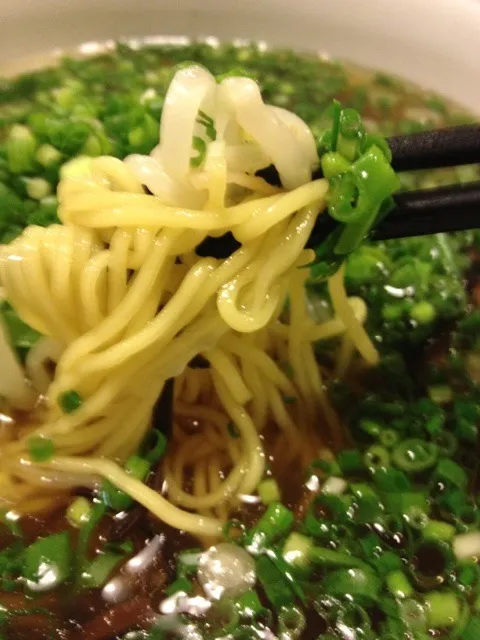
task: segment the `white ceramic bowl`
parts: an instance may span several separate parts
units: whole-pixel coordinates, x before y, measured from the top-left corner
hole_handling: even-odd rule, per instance
[[[480,112],[480,84],[478,80],[480,64],[480,0],[0,0],[0,71],[11,71],[30,65],[37,54],[54,50],[71,49],[80,43],[113,39],[163,34],[197,37],[215,36],[221,39],[246,38],[299,49],[314,49],[370,67],[387,70],[455,99],[469,108]]]

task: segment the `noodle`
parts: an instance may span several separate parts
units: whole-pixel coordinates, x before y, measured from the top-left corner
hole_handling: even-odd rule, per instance
[[[362,326],[367,314],[362,300],[346,298],[342,271],[330,278],[329,288],[335,316],[318,326],[308,317],[304,289],[311,252],[304,249],[318,215],[324,210],[328,183],[324,180],[311,181],[312,166],[318,161],[312,134],[300,119],[287,111],[263,104],[256,82],[243,78],[227,78],[218,85],[205,69],[194,66],[176,73],[167,96],[161,122],[161,142],[149,157],[137,155],[122,161],[107,156],[94,159],[85,175],[64,178],[58,188],[60,225],[30,227],[4,250],[0,266],[1,284],[20,317],[45,337],[28,357],[27,372],[37,391],[46,395],[46,416],[42,424],[34,424],[1,448],[0,497],[17,503],[48,486],[96,485],[99,477],[107,479],[171,526],[206,537],[217,536],[238,496],[254,492],[265,472],[265,458],[260,433],[273,418],[292,455],[299,450],[298,433],[319,422],[325,433],[338,431],[338,421],[327,397],[313,350],[314,341],[343,336],[336,371],[343,376],[357,350],[369,366],[378,363],[378,355]],[[167,379],[177,377],[173,439],[164,468],[167,499],[120,468],[122,463],[140,448],[149,427],[152,409]],[[194,251],[203,239],[230,231],[242,245],[228,259],[199,258]],[[29,460],[29,438],[34,435],[52,439],[56,453],[50,461]],[[283,188],[273,187],[250,173],[253,159],[261,168],[272,162],[279,171]],[[200,168],[192,168],[192,140],[199,136],[207,149]],[[217,127],[213,141],[197,118],[201,110],[209,112]],[[76,411],[65,412],[61,398],[73,392],[82,400]],[[198,353],[209,362],[209,369],[201,372],[187,366]],[[287,360],[294,372],[291,380],[277,363]],[[46,371],[48,360],[57,363],[53,381]],[[196,418],[195,432],[189,433],[183,422]],[[229,422],[237,429],[237,440],[229,435]],[[283,308],[289,298],[288,318]],[[144,184],[154,195],[144,193]]]

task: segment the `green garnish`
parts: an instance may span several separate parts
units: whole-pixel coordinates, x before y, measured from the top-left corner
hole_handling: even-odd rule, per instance
[[[82,406],[83,400],[79,394],[75,390],[71,390],[62,393],[58,398],[58,403],[62,410],[66,413],[71,413],[77,410]]]
[[[30,457],[34,462],[45,462],[54,456],[55,452],[55,445],[51,439],[43,436],[31,436],[27,442],[28,449]]]
[[[275,540],[283,536],[290,531],[294,522],[294,516],[292,512],[279,502],[272,502],[269,506],[254,528],[249,533],[247,547],[252,553],[257,554],[261,552]]]
[[[167,444],[167,439],[164,434],[157,429],[152,429],[149,433],[148,437],[153,439],[153,442],[149,447],[143,457],[152,465],[158,462],[163,456],[166,450]]]
[[[81,585],[86,588],[98,588],[103,586],[107,581],[109,577],[125,558],[124,554],[109,552],[99,553],[87,566],[86,566],[81,575]]]
[[[130,508],[133,504],[132,498],[126,493],[119,489],[108,480],[103,481],[101,493],[103,502],[110,508],[117,512],[123,511]],[[146,479],[151,468],[151,464],[147,459],[134,455],[127,459],[124,467],[126,472],[133,477],[143,482]]]
[[[214,122],[213,118],[212,118],[202,111],[199,111],[199,114],[197,118],[197,122],[205,127],[205,132],[207,136],[210,140],[215,141],[216,139],[216,130],[214,126]]]
[[[227,426],[227,429],[229,434],[232,438],[236,439],[240,437],[240,433],[237,427],[234,423],[230,421]]]
[[[198,136],[194,136],[192,143],[193,150],[198,154],[190,159],[190,166],[193,168],[197,168],[201,166],[206,158],[207,148],[206,142]]]
[[[26,548],[24,556],[24,577],[29,581],[36,584],[40,584],[46,588],[54,588],[65,582],[70,578],[72,571],[72,552],[71,541],[69,533],[65,531],[38,540]]]
[[[87,522],[90,518],[92,510],[92,504],[86,497],[78,497],[70,504],[67,510],[66,515],[68,522],[74,527],[80,527]]]
[[[169,585],[166,589],[165,592],[168,596],[173,595],[176,593],[181,592],[189,593],[193,590],[193,585],[191,581],[186,577],[182,576]]]

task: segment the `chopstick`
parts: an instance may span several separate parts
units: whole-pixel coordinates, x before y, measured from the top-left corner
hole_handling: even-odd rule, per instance
[[[386,139],[392,153],[392,167],[398,172],[449,167],[480,163],[480,125],[463,125],[399,136],[393,136]],[[313,179],[324,177],[320,168],[313,173]]]
[[[463,185],[459,185],[405,192],[394,196],[395,206],[384,219],[379,222],[372,231],[370,235],[370,240],[384,240],[425,235],[436,233],[458,231],[480,228],[480,180]],[[320,215],[317,221],[307,244],[307,248],[316,248],[339,224],[328,215]]]
[[[414,170],[438,168],[480,163],[480,125],[464,125],[400,136],[394,136],[386,139],[392,151],[392,165],[396,172]]]
[[[372,239],[379,240],[426,235],[433,233],[460,231],[480,228],[480,180],[462,185],[451,186],[400,193],[393,197],[397,206],[372,230]]]

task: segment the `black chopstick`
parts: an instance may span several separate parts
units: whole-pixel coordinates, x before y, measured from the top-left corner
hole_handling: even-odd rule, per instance
[[[426,235],[434,233],[457,231],[480,228],[480,180],[462,185],[449,186],[401,193],[394,196],[396,206],[372,231],[372,239],[379,240]]]
[[[399,136],[394,136],[386,139],[392,151],[392,167],[398,172],[411,170],[428,169],[480,163],[480,125],[464,125]]]
[[[384,219],[377,224],[370,234],[370,240],[385,240],[406,237],[411,237],[436,233],[457,231],[480,228],[480,181],[475,181],[467,184],[411,191],[394,195],[395,206]],[[328,215],[320,215],[317,221],[307,244],[307,248],[316,248],[339,224]]]
[[[480,163],[480,125],[475,124],[444,128],[429,131],[390,137],[386,140],[392,152],[392,167],[398,172],[457,166]],[[313,174],[314,179],[323,177],[320,167]]]

